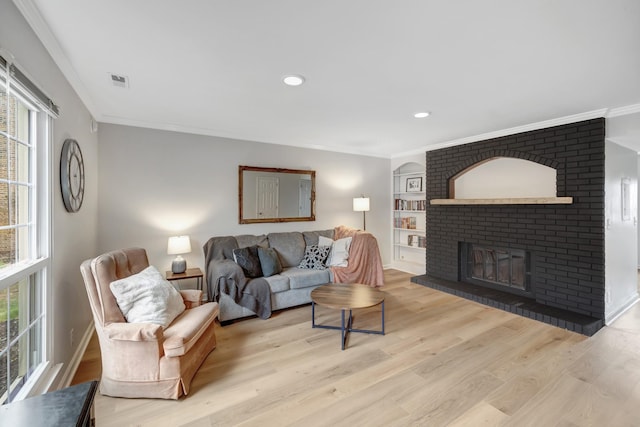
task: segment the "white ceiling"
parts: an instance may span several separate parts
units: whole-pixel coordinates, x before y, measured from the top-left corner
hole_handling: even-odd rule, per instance
[[[458,0],[269,0],[107,0],[14,0],[98,122],[132,125],[386,157],[394,157],[508,129],[526,129],[530,124],[552,123],[560,118],[583,118],[640,111],[640,0]],[[286,87],[280,79],[289,72],[304,75],[307,83],[299,87]],[[113,86],[108,73],[129,76],[130,88],[124,89]],[[413,112],[431,111],[429,119],[414,119]],[[640,150],[640,119],[636,139]]]

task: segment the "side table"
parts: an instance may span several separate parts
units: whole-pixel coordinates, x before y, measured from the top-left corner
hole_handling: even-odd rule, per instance
[[[27,427],[38,426],[45,427],[76,426],[89,427],[95,425],[93,402],[98,385],[98,381],[91,381],[55,391],[32,397],[0,406],[0,424],[15,427]]]
[[[196,286],[198,290],[203,290],[203,273],[201,269],[196,267],[197,268],[188,268],[185,272],[181,273],[174,273],[170,271],[166,271],[166,280],[169,281],[179,280],[186,279],[196,279]]]

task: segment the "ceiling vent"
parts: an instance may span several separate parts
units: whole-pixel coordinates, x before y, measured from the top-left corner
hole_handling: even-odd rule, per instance
[[[127,76],[114,74],[113,73],[109,73],[109,77],[112,84],[117,87],[124,88],[129,88],[129,79]]]

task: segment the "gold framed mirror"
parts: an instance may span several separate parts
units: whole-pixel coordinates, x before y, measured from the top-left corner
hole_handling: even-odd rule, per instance
[[[288,222],[305,221],[315,221],[315,171],[278,168],[270,168],[240,165],[239,170],[239,224]]]

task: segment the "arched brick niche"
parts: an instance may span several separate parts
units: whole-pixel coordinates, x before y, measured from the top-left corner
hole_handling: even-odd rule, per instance
[[[472,199],[511,198],[547,198],[556,197],[557,191],[556,187],[557,175],[556,169],[534,161],[519,158],[501,156],[489,158],[475,163],[449,178],[449,198]]]

